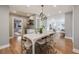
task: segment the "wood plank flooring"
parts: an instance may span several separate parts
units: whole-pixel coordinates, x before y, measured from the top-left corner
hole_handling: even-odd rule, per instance
[[[6,47],[8,48],[0,49],[0,54],[14,54],[10,48],[11,47]]]
[[[15,39],[15,38],[10,42],[11,46],[3,49],[0,49],[0,54],[21,54],[21,45],[20,47],[18,43]],[[75,54],[77,53],[73,52],[70,53],[70,50],[73,49],[71,45],[72,45],[72,41],[70,44],[70,40],[66,40],[66,46],[63,50],[57,47],[56,46],[57,50],[62,51],[63,51],[63,54],[69,54],[67,53],[71,54]],[[12,43],[13,43],[13,44],[12,45]],[[67,50],[68,50],[68,51],[67,52]]]

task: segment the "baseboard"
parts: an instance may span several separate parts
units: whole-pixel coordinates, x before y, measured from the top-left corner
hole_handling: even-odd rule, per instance
[[[79,54],[79,49],[75,49],[74,47],[73,52],[74,52]]]
[[[6,48],[10,46],[9,44],[5,44],[7,45],[0,46],[0,49]]]

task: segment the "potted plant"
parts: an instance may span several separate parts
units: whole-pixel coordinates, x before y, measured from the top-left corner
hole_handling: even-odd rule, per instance
[[[39,31],[41,33],[43,33],[43,28],[40,28]]]

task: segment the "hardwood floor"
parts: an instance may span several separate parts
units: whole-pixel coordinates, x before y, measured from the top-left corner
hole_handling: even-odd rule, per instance
[[[8,47],[0,50],[0,54],[14,54],[14,52],[9,48],[11,47]]]
[[[21,45],[17,42],[15,38],[11,39],[10,40],[10,47],[4,48],[5,49],[0,49],[0,54],[21,54]],[[67,40],[66,38],[65,43],[66,41],[65,46],[66,44],[65,48],[61,49],[60,47],[56,47],[56,48],[59,52],[58,55],[61,51],[63,54],[75,54],[77,53],[71,51],[73,50],[72,46],[73,48],[72,44],[73,44],[71,40]]]
[[[73,52],[72,53],[73,49],[73,44],[72,39],[65,38],[65,40],[61,39],[57,40],[55,48],[59,51],[61,51],[61,53],[66,54],[72,54]]]
[[[9,41],[10,47],[4,48],[5,49],[0,49],[0,54],[20,54],[21,52],[21,46],[20,42],[17,41],[16,38],[11,38]]]

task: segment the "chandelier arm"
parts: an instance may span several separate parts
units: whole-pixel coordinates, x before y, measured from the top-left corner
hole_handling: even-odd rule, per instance
[[[47,19],[47,18],[43,11],[45,11],[43,9],[44,5],[41,5],[41,10],[42,10],[40,14],[41,20]]]
[[[44,5],[41,5],[42,9],[42,13],[43,13],[43,9]]]

